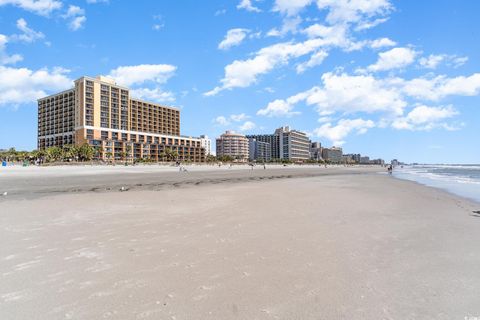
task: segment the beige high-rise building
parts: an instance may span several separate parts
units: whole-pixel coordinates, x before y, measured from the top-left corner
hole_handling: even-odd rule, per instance
[[[248,139],[244,135],[238,134],[232,131],[227,131],[216,139],[216,152],[217,156],[229,156],[236,160],[244,162],[248,160],[249,156],[249,146]]]
[[[203,162],[205,158],[205,150],[201,145],[200,138],[180,136],[180,112],[178,108],[164,106],[154,103],[132,98],[128,88],[117,85],[114,80],[100,76],[95,78],[85,77],[76,80],[73,88],[38,100],[38,149],[44,149],[51,146],[61,146],[69,144],[81,145],[87,143],[98,148],[101,152],[100,157],[116,159],[137,159],[141,158],[159,161],[164,159],[167,149],[177,152],[179,161],[188,161]]]

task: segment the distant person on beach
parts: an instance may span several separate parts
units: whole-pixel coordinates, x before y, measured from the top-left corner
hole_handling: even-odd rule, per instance
[[[388,173],[391,174],[392,174],[393,170],[393,169],[392,165],[390,165],[387,170],[388,170]]]
[[[264,171],[266,168],[266,164],[263,165]]]

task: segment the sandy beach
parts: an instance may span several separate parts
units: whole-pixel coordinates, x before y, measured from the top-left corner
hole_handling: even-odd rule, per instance
[[[293,168],[226,168],[190,167],[184,174],[172,167],[116,167],[8,168],[0,173],[0,191],[8,191],[7,196],[0,197],[0,319],[445,319],[462,319],[480,316],[480,215],[473,212],[480,210],[480,204],[434,189],[379,173],[380,168],[329,168],[315,167]]]

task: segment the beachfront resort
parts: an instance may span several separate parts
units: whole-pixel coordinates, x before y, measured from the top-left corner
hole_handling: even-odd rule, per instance
[[[74,81],[74,88],[42,98],[38,100],[38,133],[37,142],[38,150],[43,151],[53,148],[70,150],[71,146],[91,148],[91,158],[106,161],[139,161],[158,162],[169,161],[202,163],[212,159],[212,143],[207,135],[196,137],[181,135],[180,109],[134,98],[129,88],[117,84],[114,79],[102,76],[92,77],[84,76]],[[245,135],[231,131],[227,131],[216,139],[216,159],[238,162],[279,162],[300,163],[313,162],[378,164],[383,165],[383,159],[371,160],[367,157],[360,158],[360,154],[343,154],[342,148],[337,147],[325,148],[318,142],[312,142],[305,132],[292,129],[287,125],[275,130],[273,134],[255,134]]]

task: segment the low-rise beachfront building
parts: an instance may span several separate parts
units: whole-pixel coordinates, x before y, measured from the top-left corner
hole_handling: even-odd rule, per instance
[[[232,131],[227,131],[216,139],[216,153],[217,157],[226,156],[232,157],[233,159],[242,162],[246,162],[249,158],[249,148],[248,139],[244,135],[236,133]]]
[[[323,148],[322,151],[322,155],[323,159],[329,162],[336,163],[342,163],[343,161],[343,152],[342,148],[336,147],[333,147],[329,148]]]
[[[253,138],[249,138],[249,160],[252,161],[263,162],[267,162],[271,161],[271,150],[270,145],[268,142],[258,141],[257,140]]]
[[[95,147],[98,151],[98,157],[105,159],[148,159],[154,161],[160,161],[175,154],[175,160],[199,162],[205,161],[205,149],[200,138],[180,135],[180,109],[132,98],[127,87],[117,85],[113,79],[100,76],[93,78],[84,76],[74,81],[74,88],[42,98],[38,100],[38,149],[42,150],[52,146],[81,145],[86,143]]]

